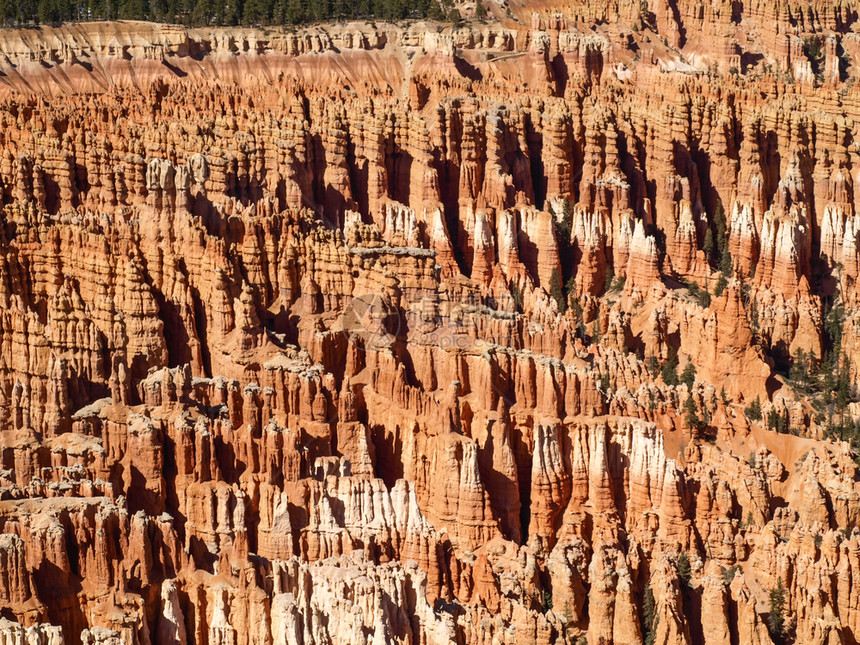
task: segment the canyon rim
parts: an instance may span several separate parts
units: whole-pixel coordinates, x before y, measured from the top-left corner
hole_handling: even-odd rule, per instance
[[[860,0],[504,0],[453,4],[460,19],[332,22],[283,27],[189,26],[122,20],[0,29],[0,645],[437,645],[601,645],[856,645],[860,639],[860,298]]]

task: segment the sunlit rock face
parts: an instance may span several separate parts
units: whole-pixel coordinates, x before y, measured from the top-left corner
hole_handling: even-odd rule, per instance
[[[642,643],[852,644],[860,640],[860,489],[851,445],[823,437],[834,418],[797,379],[797,355],[817,365],[839,342],[847,401],[855,394],[860,347],[856,282],[860,273],[858,98],[854,83],[858,2],[586,2],[486,5],[491,17],[452,25],[357,23],[296,29],[191,29],[122,21],[0,33],[0,644],[183,645]],[[843,400],[843,433],[860,411]],[[772,590],[782,601],[780,630]]]

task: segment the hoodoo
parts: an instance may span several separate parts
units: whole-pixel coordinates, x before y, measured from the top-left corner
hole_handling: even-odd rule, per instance
[[[125,3],[119,14],[153,21],[60,22],[101,17],[92,7],[66,16],[64,2],[41,1],[35,26],[22,4],[0,32],[0,644],[168,645],[735,644],[856,645],[860,640],[860,200],[852,185],[860,176],[860,0],[618,0],[538,0],[420,3],[408,21],[351,7],[313,15],[307,3],[214,2],[165,15],[162,2]],[[308,23],[348,15],[363,20]]]

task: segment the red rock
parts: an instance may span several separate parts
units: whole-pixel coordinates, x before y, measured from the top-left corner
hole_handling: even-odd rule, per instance
[[[850,445],[822,439],[829,421],[797,384],[774,373],[801,350],[821,359],[832,347],[832,304],[846,308],[840,337],[853,384],[860,355],[856,287],[860,269],[851,81],[858,47],[855,3],[705,5],[696,2],[548,3],[533,0],[501,22],[319,25],[296,29],[188,28],[131,22],[70,25],[0,33],[0,194],[0,641],[105,643],[466,643],[643,642],[642,603],[650,586],[659,616],[653,642],[768,643],[767,593],[781,580],[796,643],[849,642],[860,628],[857,599],[860,497]],[[784,411],[799,436],[769,432],[743,412],[757,398],[767,414]],[[697,369],[692,387],[658,373],[673,353]],[[804,54],[804,39],[822,36],[821,70]],[[706,428],[687,430],[691,400]],[[688,582],[677,571],[682,551],[692,565]],[[718,207],[727,219],[726,239],[719,238]]]

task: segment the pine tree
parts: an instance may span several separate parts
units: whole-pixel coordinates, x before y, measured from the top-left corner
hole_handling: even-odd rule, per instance
[[[720,273],[716,284],[714,290],[714,297],[720,297],[728,285],[728,281],[724,273]]]
[[[704,424],[699,415],[698,406],[693,396],[689,396],[685,402],[684,409],[686,416],[686,427],[692,430],[701,428]]]
[[[786,591],[781,579],[779,579],[777,586],[769,591],[769,601],[770,609],[767,621],[768,623],[768,629],[772,638],[776,643],[780,643],[784,634],[785,628],[785,619],[784,615],[785,607],[785,595]]]
[[[756,336],[758,332],[759,328],[759,317],[757,305],[757,301],[754,297],[750,304],[749,318],[750,324],[750,328],[754,336]]]
[[[837,374],[837,393],[836,400],[837,406],[840,412],[844,411],[850,400],[850,365],[846,356],[842,353],[837,360],[838,371]]]
[[[648,357],[647,364],[647,368],[652,377],[656,377],[660,369],[659,362],[657,358],[653,353]]]
[[[688,555],[685,551],[682,551],[679,556],[677,562],[677,573],[680,580],[688,587],[692,576],[691,567]]]
[[[152,20],[158,22],[168,22],[169,12],[169,3],[165,0],[150,0],[149,4],[150,6],[150,15]]]
[[[706,257],[709,262],[713,261],[715,250],[715,246],[712,229],[708,228],[705,234],[704,242],[702,247]]]
[[[649,584],[645,590],[642,605],[642,630],[645,645],[653,645],[655,641],[657,629],[658,619],[656,608],[656,603],[652,588]]]
[[[301,22],[305,19],[305,12],[301,0],[287,0],[285,7],[285,20],[292,24],[297,24]]]
[[[272,0],[246,0],[242,13],[242,22],[247,25],[262,24],[268,24],[272,8]],[[330,9],[318,19],[326,19],[331,17]]]
[[[16,24],[27,24],[37,22],[38,18],[37,14],[38,4],[37,0],[21,0],[16,3],[12,2],[13,12],[13,19]]]
[[[677,372],[678,362],[677,352],[671,347],[669,351],[669,356],[661,371],[664,382],[668,385],[678,385],[679,381]]]
[[[608,292],[612,289],[615,276],[613,268],[610,265],[606,270],[604,281],[604,292]]]
[[[55,24],[70,20],[151,20],[161,22],[177,22],[192,25],[281,24],[296,24],[310,20],[353,19],[361,17],[377,17],[389,19],[429,17],[439,19],[459,20],[459,14],[452,0],[328,0],[17,0],[0,0],[0,26],[15,26],[44,23]],[[570,271],[571,253],[561,254],[563,279]],[[569,248],[570,210],[566,205],[561,225],[567,227],[567,243]],[[476,11],[486,13],[486,7],[476,4]]]
[[[789,376],[795,382],[802,387],[808,387],[809,383],[810,361],[810,357],[803,349],[799,348],[795,351],[793,358]]]
[[[37,19],[39,23],[46,24],[56,24],[61,21],[59,9],[56,0],[39,0],[37,8]]]
[[[714,222],[716,230],[716,241],[719,258],[718,264],[720,270],[723,275],[727,276],[731,275],[731,270],[732,260],[729,248],[727,224],[722,203],[718,203],[715,211]]]
[[[567,305],[562,285],[561,276],[559,271],[556,267],[553,271],[551,279],[550,294],[556,301],[558,306],[559,311],[563,314],[567,310]]]
[[[135,20],[145,19],[149,17],[149,8],[147,0],[125,0],[121,6],[119,13],[120,17],[124,19]]]
[[[757,421],[761,421],[762,417],[762,410],[761,405],[760,398],[758,395],[751,404],[745,411],[747,416],[750,420]]]
[[[195,24],[210,25],[215,15],[215,8],[213,0],[197,0],[191,15],[191,19]]]
[[[11,25],[16,19],[16,13],[17,15],[16,6],[14,0],[0,0],[0,23],[4,27]]]
[[[771,408],[768,414],[767,421],[767,425],[769,430],[779,433],[783,424],[782,420],[782,416],[775,408]]]
[[[696,371],[695,367],[692,362],[688,362],[685,367],[680,378],[680,382],[686,384],[689,389],[692,389],[695,383],[696,377]]]
[[[838,352],[840,348],[841,344],[842,331],[844,322],[845,314],[844,306],[840,305],[831,308],[825,319],[824,330],[830,343],[834,352]]]
[[[214,12],[216,25],[236,25],[239,20],[239,14],[238,7],[235,0],[215,0]],[[280,22],[286,22],[282,15]]]

